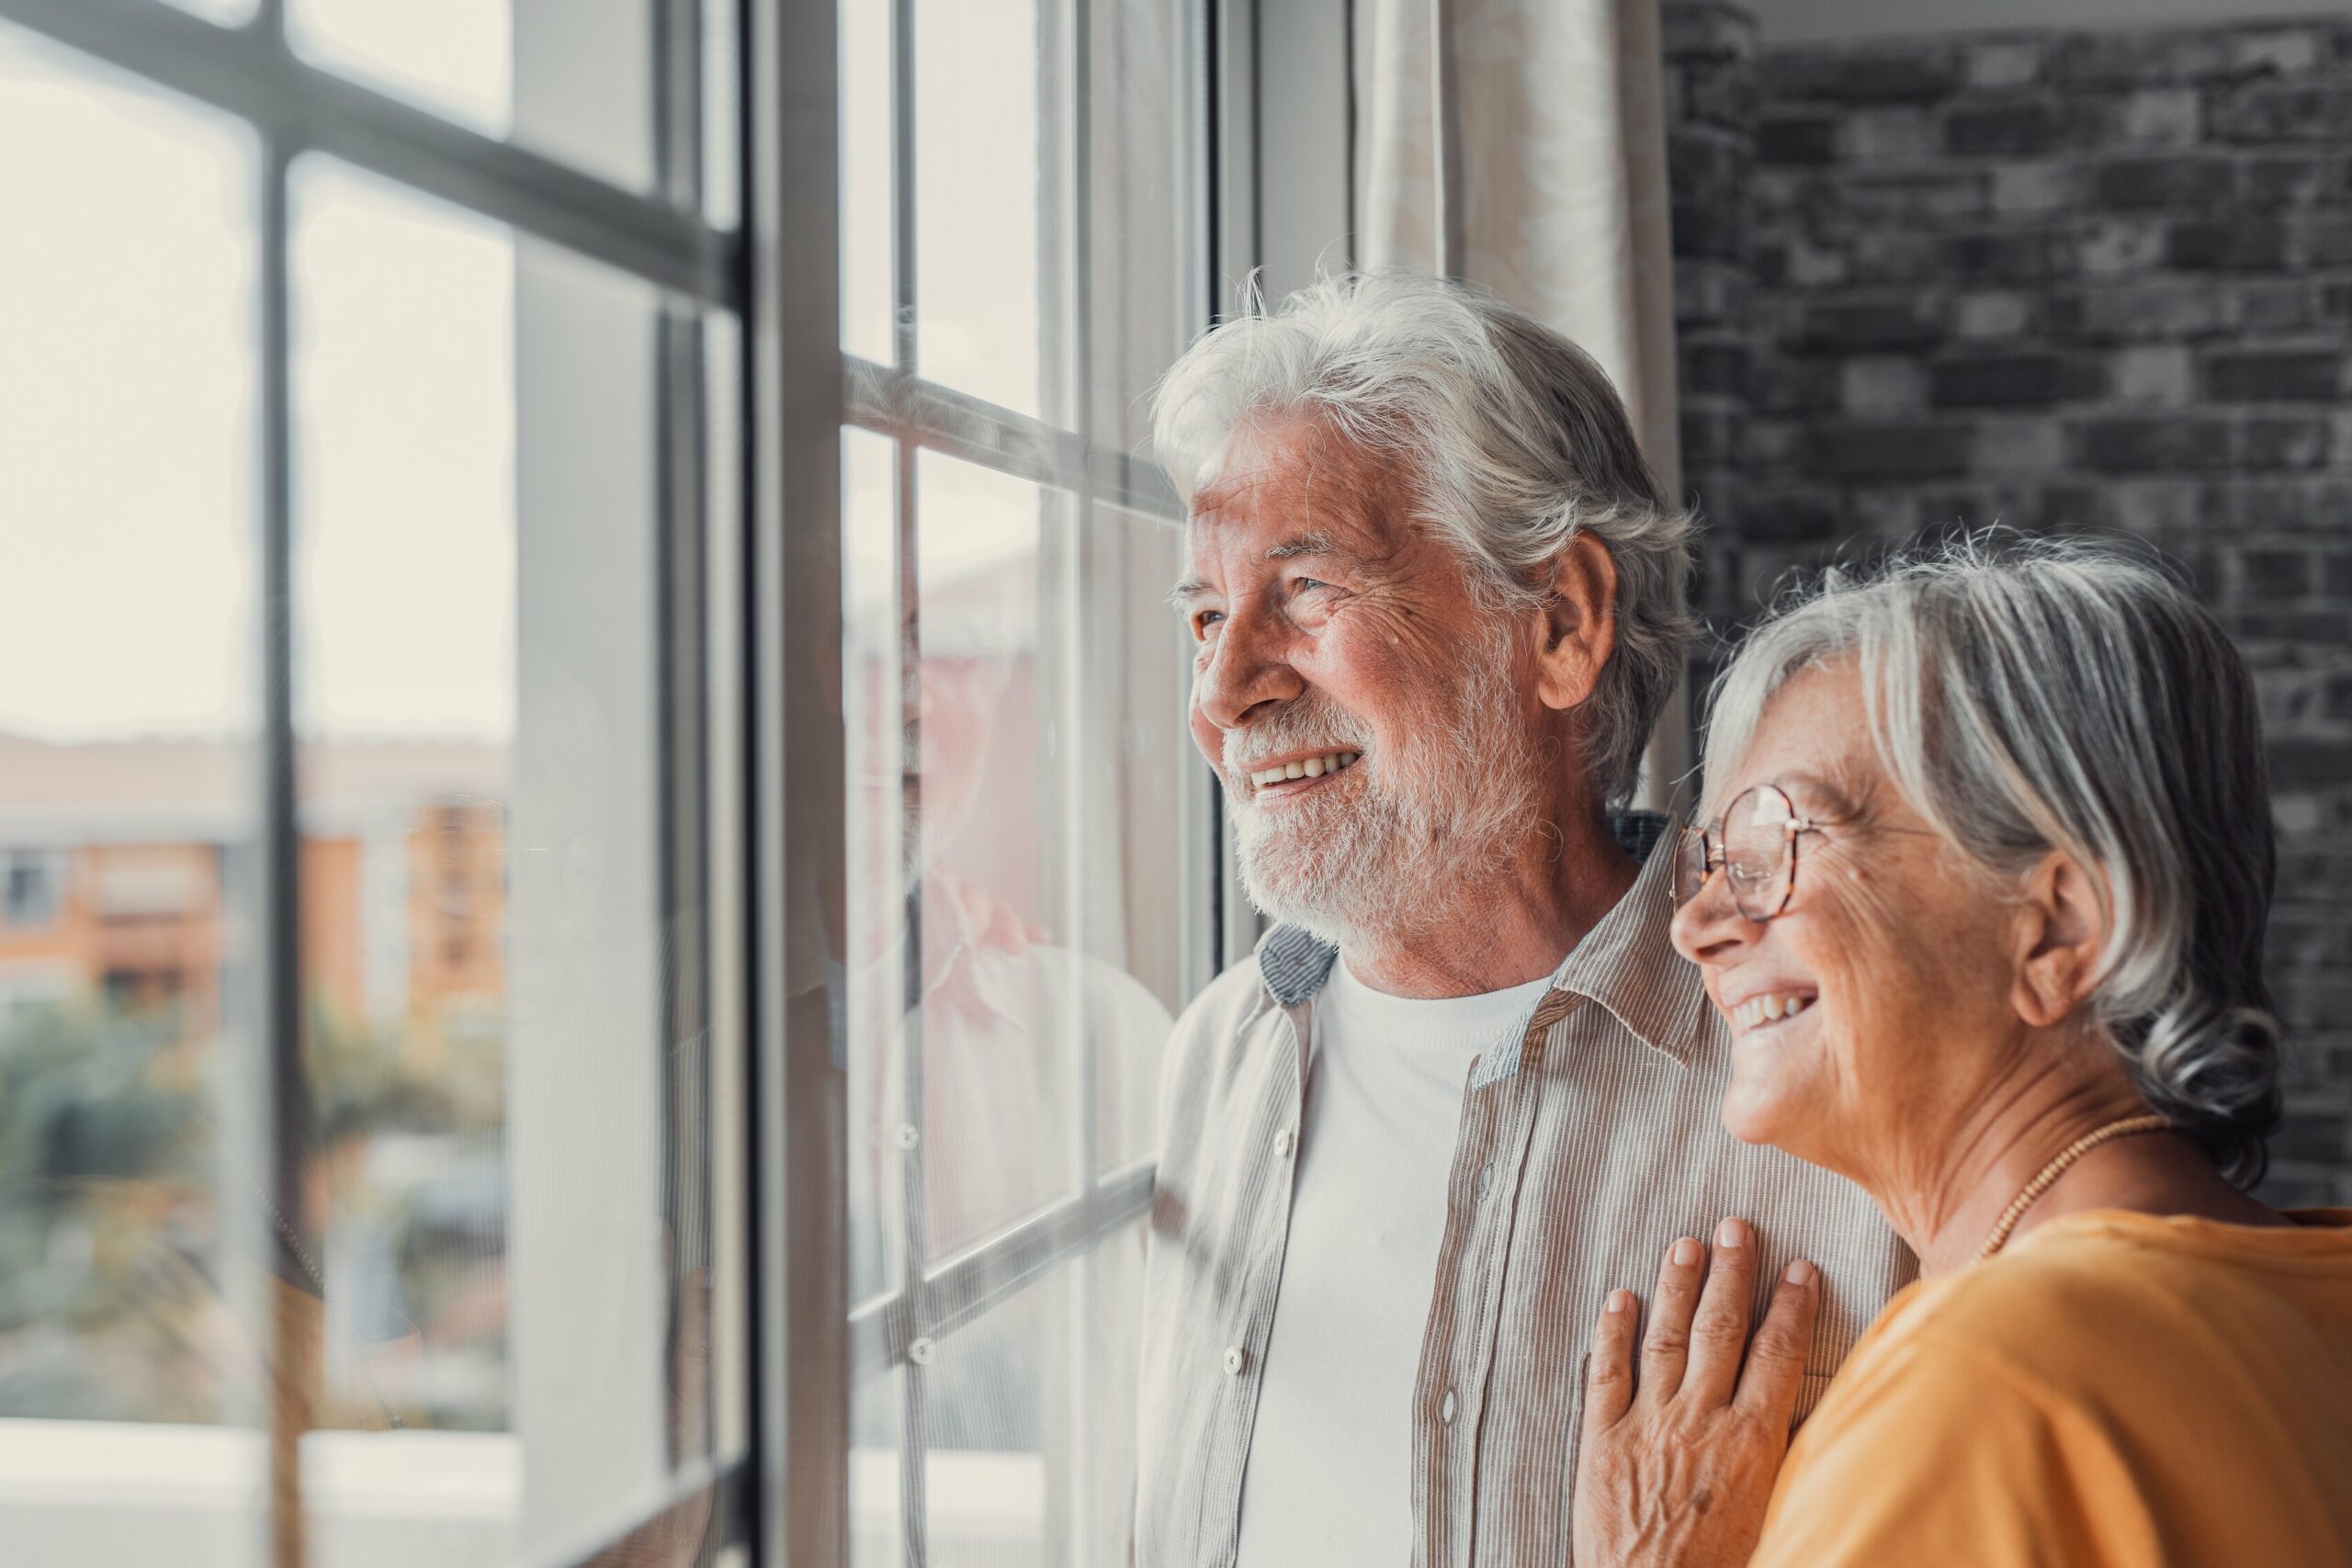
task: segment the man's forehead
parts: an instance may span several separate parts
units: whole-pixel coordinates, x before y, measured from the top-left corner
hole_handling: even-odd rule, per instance
[[[1278,431],[1238,434],[1218,471],[1195,491],[1188,521],[1188,538],[1193,549],[1264,546],[1318,538],[1336,547],[1365,554],[1383,547],[1388,541],[1387,511],[1378,462],[1353,445],[1312,424]]]

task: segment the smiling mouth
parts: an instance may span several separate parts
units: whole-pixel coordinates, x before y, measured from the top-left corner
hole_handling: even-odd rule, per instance
[[[1349,750],[1342,750],[1249,771],[1246,774],[1256,795],[1295,794],[1354,765],[1362,753]]]
[[[1791,992],[1772,992],[1750,998],[1731,1010],[1729,1015],[1737,1033],[1743,1035],[1772,1026],[1808,1010],[1817,998],[1814,995]]]

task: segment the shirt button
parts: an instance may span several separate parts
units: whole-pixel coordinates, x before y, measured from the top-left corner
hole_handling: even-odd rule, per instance
[[[1274,1150],[1278,1157],[1288,1157],[1292,1151],[1295,1140],[1292,1130],[1284,1128],[1278,1131],[1274,1137]]]
[[[1456,1408],[1456,1397],[1453,1390],[1450,1389],[1443,1395],[1440,1407],[1440,1416],[1442,1423],[1450,1425],[1454,1416]]]
[[[1491,1188],[1493,1177],[1493,1167],[1490,1163],[1482,1167],[1479,1174],[1478,1186],[1481,1196],[1486,1195]]]
[[[1233,1347],[1225,1351],[1223,1360],[1225,1371],[1229,1374],[1238,1375],[1243,1371],[1247,1364],[1247,1353],[1242,1348]]]

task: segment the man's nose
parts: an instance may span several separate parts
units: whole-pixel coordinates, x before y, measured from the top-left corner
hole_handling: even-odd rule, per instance
[[[1713,868],[1695,895],[1675,911],[1670,926],[1671,938],[1679,953],[1696,964],[1719,964],[1762,938],[1766,923],[1751,919],[1738,909],[1730,891],[1727,871],[1720,866]]]
[[[1270,617],[1244,611],[1234,615],[1219,633],[1197,678],[1196,704],[1201,713],[1220,729],[1240,728],[1268,709],[1302,694],[1305,683],[1285,658],[1283,631]]]

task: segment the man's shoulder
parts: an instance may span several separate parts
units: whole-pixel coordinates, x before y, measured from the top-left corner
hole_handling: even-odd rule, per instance
[[[1185,1007],[1175,1021],[1170,1037],[1170,1055],[1206,1063],[1239,1049],[1250,1026],[1278,1006],[1268,993],[1257,952],[1225,969]]]

